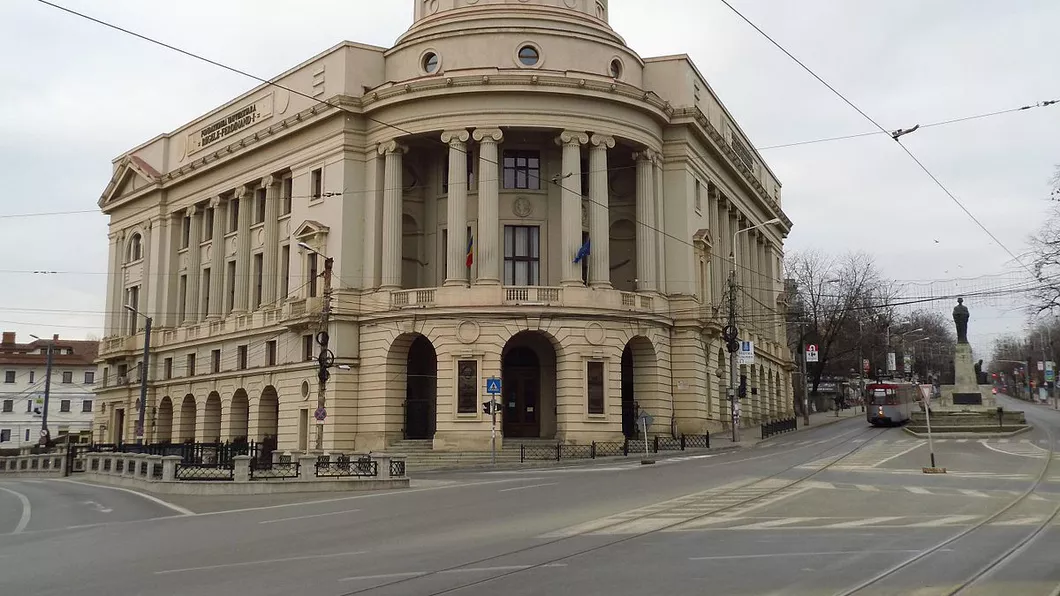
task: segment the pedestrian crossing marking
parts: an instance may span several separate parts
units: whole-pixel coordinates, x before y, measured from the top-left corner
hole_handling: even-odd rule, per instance
[[[859,490],[867,492],[879,492],[880,489],[876,486],[870,485],[857,484],[856,487]]]
[[[853,528],[881,524],[890,521],[902,519],[903,516],[882,516],[880,517],[872,517],[844,522],[835,523],[823,526],[829,528]]]
[[[938,518],[921,523],[919,527],[936,527],[948,525],[955,525],[964,522],[969,522],[973,520],[979,519],[980,516],[972,515],[952,515]]]
[[[922,494],[929,495],[934,494],[930,490],[920,487],[910,486],[912,487],[906,487],[907,491],[917,494]]]
[[[959,489],[959,492],[967,496],[975,497],[980,498],[989,498],[989,495],[978,490],[970,489]]]

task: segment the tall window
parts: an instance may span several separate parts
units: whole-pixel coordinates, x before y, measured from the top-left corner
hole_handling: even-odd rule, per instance
[[[586,377],[587,383],[588,414],[605,414],[605,394],[604,363],[599,361],[589,361],[587,365]]]
[[[287,176],[282,179],[281,204],[280,215],[286,215],[291,213],[291,204],[293,192],[293,180],[291,176]]]
[[[200,311],[201,313],[205,313],[209,312],[209,303],[211,287],[210,285],[211,269],[208,267],[203,269],[202,274],[201,286],[202,290],[202,301]]]
[[[129,245],[128,262],[133,262],[142,259],[142,236],[137,233],[131,236]]]
[[[262,302],[263,272],[263,254],[259,253],[254,255],[253,260],[254,288],[253,301],[253,308],[256,309],[260,307]]]
[[[172,371],[173,359],[170,357],[166,357],[163,362],[163,379],[168,380],[172,378]]]
[[[308,285],[308,297],[316,297],[318,294],[318,261],[316,253],[312,253],[307,256],[307,265],[308,277],[307,281]]]
[[[303,359],[307,361],[314,360],[314,336],[311,334],[303,336]]]
[[[14,401],[11,399],[3,400],[2,411],[6,413],[10,413],[13,412],[13,405]]]
[[[5,371],[5,380],[4,382],[8,384],[12,384],[16,382],[16,371]]]
[[[581,268],[581,275],[583,284],[588,284],[589,260],[587,256],[582,258],[580,262]],[[589,233],[586,231],[582,231],[582,246],[589,241]]]
[[[93,400],[82,400],[82,413],[92,413]]]
[[[503,181],[505,189],[517,189],[540,190],[540,152],[534,151],[504,150],[503,155]]]
[[[694,207],[697,212],[700,212],[702,208],[701,189],[702,186],[700,180],[696,177],[694,184]]]
[[[187,283],[187,275],[181,275],[178,280],[178,302],[177,306],[178,314],[178,322],[183,322],[186,317],[186,313]]]
[[[227,202],[228,208],[229,223],[228,230],[230,232],[234,232],[238,230],[238,222],[240,209],[242,200],[233,198]]]
[[[311,171],[310,175],[311,197],[313,200],[322,198],[323,193],[322,188],[322,169],[318,168]]]
[[[60,412],[71,412],[71,400],[65,399],[60,401]]]
[[[243,370],[247,369],[248,365],[248,345],[241,345],[237,347],[237,367],[239,370]]]
[[[127,289],[127,295],[126,304],[130,306],[134,310],[139,310],[139,302],[140,286],[134,286]],[[138,324],[138,315],[134,312],[126,310],[127,324],[128,334],[133,335],[137,332]]]
[[[215,349],[211,351],[211,373],[219,373],[221,368],[221,349]]]
[[[196,373],[196,354],[188,354],[186,358],[186,376],[194,376]]]
[[[258,188],[255,192],[255,201],[254,224],[265,222],[266,204],[266,196],[267,190],[263,188]]]
[[[190,216],[186,215],[181,219],[181,249],[189,248],[190,244],[190,236],[192,221]]]
[[[216,209],[211,206],[204,211],[202,237],[205,240],[212,240],[213,236],[213,225]]]
[[[11,442],[11,429],[2,429],[0,432],[0,442]]]
[[[511,286],[530,286],[539,285],[540,277],[539,226],[504,226],[504,284]]]
[[[34,383],[35,379],[35,371],[30,370],[32,371],[29,371],[29,382],[30,384]]]
[[[281,271],[281,285],[280,298],[283,299],[287,298],[289,294],[290,270],[290,245],[283,245],[281,249],[280,265]]]
[[[276,364],[277,342],[276,340],[270,340],[265,343],[265,366],[273,366]]]
[[[227,301],[226,312],[231,312],[234,308],[234,304],[236,285],[236,261],[229,261],[227,264],[227,278],[226,282],[227,288]]]
[[[73,381],[73,375],[72,371],[63,371],[62,374],[62,384],[71,384]]]

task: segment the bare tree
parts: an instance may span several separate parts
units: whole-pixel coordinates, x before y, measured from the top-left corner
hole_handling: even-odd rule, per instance
[[[1030,295],[1032,302],[1030,309],[1032,313],[1053,312],[1060,310],[1060,207],[1054,206],[1046,220],[1037,233],[1030,237],[1030,245],[1034,258],[1032,266],[1038,285]],[[1051,181],[1053,189],[1051,194],[1054,200],[1060,200],[1060,166],[1058,166]]]

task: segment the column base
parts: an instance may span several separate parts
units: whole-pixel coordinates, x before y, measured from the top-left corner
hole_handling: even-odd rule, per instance
[[[443,287],[467,287],[469,284],[467,280],[459,279],[453,280],[447,280],[443,283]]]
[[[589,286],[591,289],[608,290],[613,290],[613,285],[609,282],[605,282],[601,281],[599,282],[590,282]]]
[[[474,281],[474,285],[492,286],[496,286],[501,285],[500,279],[490,278],[480,278]]]
[[[564,280],[560,282],[561,287],[585,287],[585,284],[579,279],[577,280]]]

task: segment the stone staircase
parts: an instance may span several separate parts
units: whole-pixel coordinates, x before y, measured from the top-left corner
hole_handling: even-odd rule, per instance
[[[487,466],[491,464],[491,455],[490,451],[480,452],[467,452],[433,451],[431,440],[397,440],[386,451],[397,454],[405,454],[407,458],[407,473],[412,473],[430,470]],[[497,453],[497,463],[509,465],[519,463],[520,457],[519,442],[507,448],[499,445]]]

